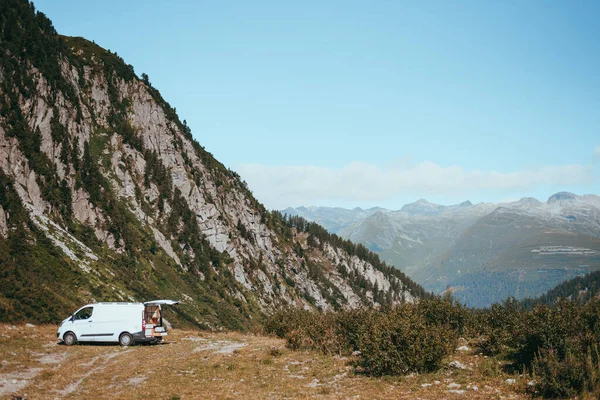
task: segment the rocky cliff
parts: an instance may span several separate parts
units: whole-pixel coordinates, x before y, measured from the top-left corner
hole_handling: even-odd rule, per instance
[[[139,80],[133,69],[117,56],[82,38],[58,36],[49,20],[24,0],[8,0],[0,5],[0,282],[0,321],[35,318],[41,321],[56,321],[86,301],[134,300],[173,297],[184,301],[171,317],[192,324],[212,327],[247,328],[275,307],[289,305],[327,309],[413,300],[424,291],[400,273],[347,242],[316,233],[315,229],[299,228],[276,212],[269,212],[256,200],[238,174],[226,168],[193,139],[190,129],[145,77]]]

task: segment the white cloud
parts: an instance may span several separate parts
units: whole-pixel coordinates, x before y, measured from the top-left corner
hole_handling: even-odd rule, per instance
[[[428,161],[413,165],[399,164],[383,168],[362,162],[353,162],[341,168],[334,169],[314,166],[267,166],[259,164],[248,164],[239,166],[237,170],[248,183],[258,199],[270,208],[281,208],[292,205],[311,205],[326,202],[383,202],[399,195],[412,195],[419,197],[430,195],[454,195],[465,194],[477,190],[491,190],[508,192],[518,190],[524,190],[539,186],[554,185],[570,185],[594,182],[592,167],[588,165],[571,165],[549,166],[510,172],[467,170],[458,166],[443,167]]]
[[[599,145],[595,147],[593,154],[595,160],[600,160],[600,145]]]

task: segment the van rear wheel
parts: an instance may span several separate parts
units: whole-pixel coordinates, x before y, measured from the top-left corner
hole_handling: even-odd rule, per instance
[[[119,344],[122,346],[129,346],[133,344],[133,336],[128,333],[124,333],[120,335],[119,340]]]
[[[65,345],[69,346],[73,345],[77,343],[77,339],[75,334],[71,332],[66,332],[63,337],[63,341]]]

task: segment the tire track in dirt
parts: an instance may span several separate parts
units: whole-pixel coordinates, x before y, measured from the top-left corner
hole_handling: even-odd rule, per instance
[[[12,394],[23,390],[27,387],[31,380],[37,376],[44,368],[30,368],[23,371],[17,371],[10,373],[5,373],[0,376],[0,396]]]
[[[85,373],[80,378],[75,381],[70,383],[63,389],[57,391],[57,394],[62,397],[67,396],[76,391],[83,382],[87,378],[94,374],[103,372],[107,368],[110,361],[116,357],[126,354],[131,352],[133,350],[126,350],[97,356],[93,357],[89,362],[81,364],[79,365],[90,369]],[[98,360],[101,360],[101,364],[98,366],[94,366]]]
[[[0,374],[0,396],[9,395],[25,390],[34,379],[41,373],[47,370],[57,370],[69,356],[68,354],[57,354],[50,352],[32,352],[30,354],[37,363],[41,364],[41,366],[31,367],[7,373]],[[2,360],[2,365],[7,364],[6,360]],[[44,345],[44,350],[48,350],[48,347]]]

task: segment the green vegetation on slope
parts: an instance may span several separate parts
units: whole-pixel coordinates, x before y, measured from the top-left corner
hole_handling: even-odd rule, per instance
[[[69,264],[61,250],[55,247],[31,221],[14,188],[14,184],[0,169],[0,207],[10,215],[10,229],[7,239],[0,239],[0,321],[19,321],[28,316],[34,316],[37,323],[56,321],[58,316],[66,315],[67,310],[72,311],[77,305],[78,292],[61,290],[66,280],[75,287],[85,283],[81,271]]]
[[[196,256],[194,260],[187,259],[189,272],[178,269],[170,259],[160,252],[153,236],[147,227],[142,226],[124,202],[118,198],[98,167],[107,143],[101,130],[92,134],[91,146],[86,141],[82,155],[77,154],[79,143],[73,141],[63,125],[54,118],[52,122],[52,139],[63,145],[62,161],[68,166],[72,166],[76,187],[83,187],[90,195],[90,201],[108,216],[105,228],[114,236],[117,243],[123,238],[125,254],[112,254],[98,242],[90,228],[71,219],[72,192],[65,179],[60,179],[53,163],[40,149],[40,133],[30,129],[19,105],[20,99],[36,96],[36,77],[29,73],[31,66],[35,67],[51,86],[53,95],[64,94],[72,109],[65,110],[81,118],[80,101],[85,103],[85,99],[77,97],[75,88],[61,75],[61,62],[68,62],[78,68],[82,78],[84,65],[92,66],[106,77],[112,107],[109,119],[112,128],[122,136],[124,141],[139,149],[142,143],[126,122],[127,100],[119,101],[116,94],[117,79],[136,79],[133,68],[125,64],[121,58],[83,39],[59,37],[44,13],[36,12],[30,2],[13,0],[2,2],[0,17],[1,46],[0,69],[4,77],[1,81],[0,112],[2,125],[8,136],[16,138],[20,148],[37,176],[42,196],[52,207],[52,217],[82,239],[101,259],[91,266],[102,275],[90,277],[86,275],[51,242],[31,221],[15,192],[10,189],[10,180],[3,174],[2,179],[7,181],[4,209],[9,212],[9,237],[0,241],[2,300],[1,321],[36,320],[40,322],[58,322],[84,302],[94,300],[118,300],[117,292],[124,290],[134,293],[139,300],[188,292],[198,299],[196,304],[182,306],[172,318],[185,324],[221,325],[233,329],[247,329],[252,324],[247,317],[259,315],[258,306],[251,301],[238,302],[230,296],[234,289],[240,289],[227,273],[202,276],[202,272],[212,271],[209,265],[217,268],[230,262],[227,256],[213,250],[200,233],[189,208],[169,183],[169,175],[159,163],[150,163],[148,180],[155,183],[173,206],[164,230],[173,232],[173,226],[183,226],[177,237],[190,245]],[[70,290],[63,290],[66,283]]]
[[[535,305],[542,304],[549,305],[553,305],[561,299],[567,299],[584,303],[597,297],[600,291],[600,271],[596,271],[582,276],[577,277],[562,283],[541,296],[534,298],[527,298],[522,301],[525,308],[530,309]]]
[[[432,294],[427,292],[420,286],[399,270],[381,261],[378,255],[361,244],[356,244],[348,240],[343,239],[337,235],[329,233],[327,230],[317,223],[307,221],[302,216],[294,216],[282,215],[278,210],[271,213],[279,220],[283,222],[286,226],[294,228],[301,232],[305,232],[309,234],[309,243],[328,243],[335,247],[345,250],[349,255],[357,257],[370,263],[378,270],[395,277],[415,296],[421,298],[425,298],[432,297]],[[369,282],[362,282],[371,292],[374,286]],[[383,300],[378,303],[387,303]],[[400,290],[396,286],[395,291]]]

